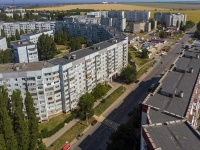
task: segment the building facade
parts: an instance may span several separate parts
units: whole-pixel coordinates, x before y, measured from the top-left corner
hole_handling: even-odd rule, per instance
[[[54,33],[53,30],[44,30],[38,33],[33,33],[21,35],[20,38],[22,40],[26,40],[32,43],[37,44],[38,40],[38,39],[42,34],[50,36],[53,38],[54,37]]]
[[[141,31],[141,30],[145,32],[150,32],[151,30],[151,22],[140,22],[136,23],[130,23],[130,24],[129,28],[130,26],[129,31],[133,33],[137,33]]]
[[[150,18],[150,11],[126,11],[125,14],[127,23],[128,22],[135,22],[148,21]]]
[[[184,25],[186,22],[186,17],[188,17],[184,14],[178,13],[165,13],[158,12],[154,13],[154,19],[160,22],[165,22],[167,27],[172,26],[176,27],[174,26],[180,27],[181,21]]]
[[[3,50],[3,51],[7,49],[7,45],[6,38],[4,37],[0,37],[0,51]]]
[[[7,87],[9,96],[11,96],[13,90],[20,89],[22,93],[22,97],[25,98],[26,90],[30,91],[33,98],[37,116],[41,122],[62,112],[68,112],[76,108],[79,101],[80,96],[87,92],[91,92],[97,83],[102,83],[106,81],[111,81],[113,77],[119,74],[123,68],[127,66],[128,58],[128,39],[125,35],[111,27],[107,27],[98,25],[81,24],[76,26],[71,23],[64,23],[67,30],[77,30],[69,32],[72,35],[90,34],[91,34],[90,28],[94,32],[98,31],[97,33],[93,33],[90,40],[96,41],[102,40],[90,47],[73,52],[63,57],[53,59],[46,62],[40,61],[41,62],[24,63],[0,65],[0,86]]]
[[[37,46],[36,44],[29,41],[25,39],[24,40],[12,41],[11,44],[11,53],[12,59],[14,63],[28,63],[35,62],[39,61],[38,55]]]

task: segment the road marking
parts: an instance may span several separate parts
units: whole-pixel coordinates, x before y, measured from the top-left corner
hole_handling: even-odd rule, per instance
[[[119,125],[119,124],[111,120],[104,117],[105,116],[101,116],[99,117],[95,116],[95,117],[99,122],[103,123],[103,124],[108,126],[115,130],[117,130],[117,129]]]

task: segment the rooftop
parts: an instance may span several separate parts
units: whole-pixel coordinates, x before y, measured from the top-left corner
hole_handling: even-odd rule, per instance
[[[30,36],[44,33],[50,31],[54,31],[52,30],[45,30],[38,32],[34,33],[30,33],[21,35],[22,36]]]
[[[175,122],[170,122],[164,125],[162,124],[153,125],[149,126],[147,125],[143,126],[144,131],[149,134],[150,137],[153,142],[151,143],[154,144],[156,148],[159,148],[163,150],[195,150],[199,149],[200,145],[200,135],[190,126],[188,122],[184,121],[177,121]]]
[[[170,121],[170,119],[166,119],[169,117],[167,116],[162,114],[158,114],[156,113],[161,113],[164,111],[170,112],[171,113],[182,117],[186,116],[187,111],[191,98],[196,81],[199,74],[200,68],[199,63],[200,65],[200,59],[187,57],[188,55],[192,55],[200,52],[190,51],[186,51],[184,57],[179,58],[177,62],[176,63],[177,69],[173,69],[173,70],[168,72],[167,76],[164,78],[160,87],[155,95],[149,97],[144,103],[151,106],[159,108],[159,111],[154,112],[150,116],[151,120],[154,120],[154,123],[160,123],[163,119],[166,121]],[[193,72],[191,73],[189,68],[193,68]],[[183,97],[179,96],[182,91]],[[181,69],[186,71],[184,72],[179,71],[181,70]]]
[[[32,43],[25,39],[24,40],[12,41],[11,40],[11,45],[14,45],[15,47],[19,47],[31,45],[36,45]]]
[[[42,68],[46,68],[54,66],[56,66],[48,62],[42,61],[38,61],[40,62],[24,63],[20,63],[12,64],[14,63],[6,64],[0,64],[0,73],[7,73],[16,71],[17,72],[21,72],[30,71],[41,70]],[[17,70],[18,69],[20,70]]]

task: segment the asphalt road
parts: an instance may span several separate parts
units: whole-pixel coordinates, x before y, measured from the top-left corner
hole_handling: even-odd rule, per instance
[[[99,122],[95,125],[90,128],[89,128],[81,139],[76,141],[72,146],[72,150],[105,150],[106,148],[106,142],[108,141],[109,135],[117,129],[113,127],[115,126],[127,122],[129,118],[127,114],[132,109],[134,105],[138,105],[139,101],[143,101],[147,95],[148,93],[148,89],[153,83],[157,83],[162,76],[165,70],[168,69],[175,60],[179,55],[179,53],[183,50],[182,45],[182,43],[186,43],[192,35],[192,34],[195,30],[195,28],[194,28],[189,32],[180,40],[176,43],[172,49],[167,55],[162,57],[160,61],[157,64],[146,76],[139,84],[140,85],[135,84],[132,88],[132,92],[123,100],[119,107],[115,106],[109,110],[112,111],[103,115],[107,116],[105,120],[101,123]],[[162,65],[161,61],[163,61]]]

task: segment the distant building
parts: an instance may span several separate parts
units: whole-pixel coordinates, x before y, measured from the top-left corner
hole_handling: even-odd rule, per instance
[[[0,37],[0,51],[3,50],[3,51],[7,49],[7,45],[6,38],[4,37]]]
[[[186,22],[186,16],[185,14],[177,13],[169,13],[171,12],[167,13],[158,12],[154,13],[154,19],[160,22],[165,22],[167,27],[172,26],[176,27],[174,26],[180,27],[181,22],[183,22],[184,25]]]
[[[102,17],[108,17],[108,11],[97,11],[95,12],[89,12],[88,11],[87,16]]]
[[[26,63],[35,62],[39,61],[38,57],[38,53],[36,44],[29,42],[31,41],[25,40],[19,40],[17,41],[12,41],[11,44],[11,49],[12,59],[14,63]]]
[[[4,12],[10,12],[8,13],[17,12],[26,12],[26,10],[21,8],[4,8]]]
[[[137,23],[130,23],[129,27],[130,27],[129,31],[132,33],[137,33],[141,31],[142,30],[145,32],[150,32],[151,30],[151,22],[139,22]]]
[[[148,21],[150,18],[150,11],[126,11],[125,13],[126,17],[126,21],[129,22],[135,22]]]
[[[108,17],[111,18],[125,18],[125,12],[123,11],[108,11]]]
[[[50,36],[54,37],[53,30],[46,30],[48,31],[44,31],[37,33],[33,33],[21,35],[20,38],[22,40],[27,40],[32,43],[35,43],[35,45],[38,41],[39,36],[43,35],[41,34],[46,34]]]
[[[13,18],[13,13],[5,13],[6,16],[9,17]]]

